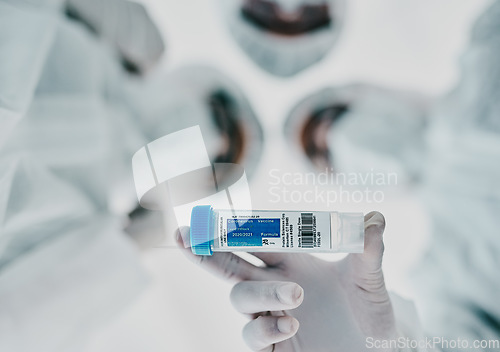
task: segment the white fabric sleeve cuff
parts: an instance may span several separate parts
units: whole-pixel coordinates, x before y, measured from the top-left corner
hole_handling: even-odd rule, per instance
[[[390,295],[394,311],[397,327],[399,334],[398,342],[399,352],[437,352],[440,351],[432,347],[431,340],[424,334],[416,308],[413,302],[391,292]]]

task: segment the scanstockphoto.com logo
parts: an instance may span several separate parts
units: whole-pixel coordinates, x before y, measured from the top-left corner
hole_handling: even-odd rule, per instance
[[[451,339],[436,336],[434,337],[428,337],[420,339],[413,339],[406,337],[400,337],[397,339],[376,339],[372,337],[367,337],[365,343],[366,348],[371,349],[375,351],[380,350],[443,350],[450,351],[454,350],[463,352],[466,351],[498,351],[500,348],[500,340],[472,340],[460,338]]]
[[[373,170],[364,173],[358,172],[341,173],[328,169],[322,172],[283,172],[278,169],[271,169],[268,174],[269,178],[269,183],[268,191],[270,202],[275,203],[316,204],[322,204],[328,207],[338,203],[382,203],[385,199],[385,188],[398,185],[398,175],[394,172],[377,172]]]

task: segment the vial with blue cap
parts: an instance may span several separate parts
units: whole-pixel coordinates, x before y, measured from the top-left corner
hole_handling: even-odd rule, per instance
[[[322,253],[362,253],[364,249],[364,217],[362,213],[351,213],[316,211],[290,211],[215,209],[209,205],[194,206],[191,214],[190,239],[192,252],[197,255],[211,255],[215,252],[231,252],[235,251],[254,252],[299,252]]]

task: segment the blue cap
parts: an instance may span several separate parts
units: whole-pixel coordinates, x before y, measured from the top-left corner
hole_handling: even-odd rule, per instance
[[[197,206],[193,207],[191,215],[190,232],[190,244],[193,253],[197,255],[212,255],[213,228],[212,219],[212,207],[209,205],[204,205],[202,206]]]

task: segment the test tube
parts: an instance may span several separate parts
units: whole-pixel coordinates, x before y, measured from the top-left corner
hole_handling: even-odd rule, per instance
[[[197,255],[211,255],[215,252],[231,252],[235,251],[250,252],[278,252],[341,253],[362,253],[364,249],[364,217],[362,213],[351,213],[315,211],[236,210],[215,209],[210,205],[194,206],[191,214],[190,243],[192,252]]]

